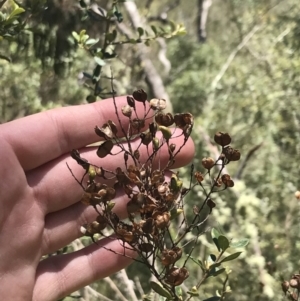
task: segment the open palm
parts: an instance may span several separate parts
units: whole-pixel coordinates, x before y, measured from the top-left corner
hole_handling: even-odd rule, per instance
[[[93,208],[81,204],[82,189],[75,181],[66,166],[67,162],[76,176],[81,177],[83,170],[69,155],[71,149],[79,149],[88,160],[111,170],[124,166],[123,156],[115,156],[101,161],[96,155],[94,148],[83,148],[87,145],[96,142],[99,138],[93,131],[94,125],[101,125],[109,119],[118,124],[112,100],[108,99],[94,104],[62,108],[48,111],[7,123],[0,126],[0,155],[1,161],[0,170],[0,295],[3,300],[26,301],[26,300],[41,301],[56,300],[96,280],[107,276],[123,268],[131,262],[130,258],[117,255],[101,247],[103,246],[121,253],[123,248],[118,241],[106,238],[98,244],[94,244],[73,253],[49,257],[42,260],[42,256],[56,251],[81,236],[80,225],[93,221],[97,215]],[[175,167],[183,166],[192,159],[194,152],[193,142],[189,140],[184,149],[176,158]],[[121,217],[125,217],[125,204],[129,199],[119,191],[116,200],[115,212]],[[126,104],[126,97],[118,97],[117,102],[119,108]],[[142,116],[143,109],[142,105],[136,109]],[[125,128],[129,118],[121,119]],[[165,161],[168,157],[167,149],[165,150]],[[164,160],[164,152],[160,159]],[[142,156],[146,157],[146,151]]]

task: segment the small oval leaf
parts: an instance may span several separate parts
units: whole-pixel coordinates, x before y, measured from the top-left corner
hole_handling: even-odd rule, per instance
[[[229,248],[229,244],[230,244],[228,239],[225,236],[221,235],[218,238],[218,242],[219,246],[222,250],[223,251],[224,251]]]
[[[230,247],[235,248],[243,248],[247,246],[249,242],[249,239],[242,239],[240,240],[235,242],[231,242],[230,245]]]
[[[228,256],[223,259],[222,259],[220,263],[221,263],[233,260],[239,257],[242,252],[238,252],[234,253]]]
[[[158,294],[161,296],[165,297],[169,299],[172,299],[172,295],[164,288],[159,284],[156,282],[151,281],[150,284],[151,289],[152,289]]]

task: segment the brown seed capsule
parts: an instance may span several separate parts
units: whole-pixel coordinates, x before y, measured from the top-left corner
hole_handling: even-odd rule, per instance
[[[229,134],[228,133],[218,132],[217,132],[214,137],[214,141],[218,144],[224,147],[225,146],[230,144],[231,142],[231,138]]]
[[[166,274],[165,276],[165,280],[168,284],[172,285],[177,286],[183,283],[183,281],[189,277],[189,273],[187,269],[183,267],[183,268],[172,267]]]
[[[232,188],[233,186],[234,188],[234,181],[230,179],[230,180],[227,181],[225,185],[228,187]]]
[[[192,114],[190,113],[184,113],[180,114],[175,114],[174,117],[174,121],[177,127],[178,127],[183,130],[187,125],[192,126],[193,126],[194,122],[194,119]]]
[[[129,96],[127,96],[127,102],[130,107],[135,108],[135,101],[133,97]]]
[[[162,125],[167,127],[171,126],[174,122],[174,119],[172,114],[170,113],[165,114],[163,113],[158,113],[157,115],[156,113],[155,120],[158,125]]]
[[[128,106],[130,105],[126,105],[124,106],[123,106],[121,110],[122,110],[123,115],[129,118],[131,117],[132,113],[132,107]]]
[[[281,284],[282,290],[285,294],[288,290],[289,288],[289,282],[287,281],[283,281]]]
[[[157,227],[157,228],[162,229],[166,228],[166,226],[167,228],[170,222],[170,214],[167,212],[165,212],[161,215],[157,215],[155,218],[155,223]]]
[[[299,283],[298,283],[297,279],[290,279],[289,283],[290,287],[294,288],[298,288],[299,287]]]
[[[182,250],[178,247],[175,247],[171,249],[164,249],[162,252],[161,262],[164,266],[168,266],[175,263],[177,261],[181,258],[182,254]]]
[[[172,154],[175,150],[176,148],[176,145],[174,144],[170,144],[169,149],[169,150]]]
[[[132,95],[136,101],[137,100],[138,102],[142,102],[144,103],[147,99],[147,94],[144,90],[140,89],[135,91],[134,91]]]
[[[166,101],[163,99],[159,99],[153,98],[155,99],[151,99],[149,103],[150,103],[150,107],[154,110],[158,110],[160,111],[165,109],[166,107]]]
[[[214,201],[211,201],[213,200],[209,198],[207,201],[207,206],[212,210],[216,205]]]
[[[227,160],[232,161],[238,161],[240,158],[240,154],[239,150],[235,149],[233,149],[233,148],[229,146],[225,148],[224,147],[223,152]]]
[[[143,128],[145,127],[145,120],[143,119],[133,118],[135,119],[131,120],[131,123],[130,123],[133,129],[138,130],[136,131],[140,131]]]
[[[204,179],[204,177],[202,173],[197,171],[196,171],[194,175],[196,179],[198,182],[199,183],[201,183]]]
[[[112,141],[110,140],[108,140],[106,141],[100,145],[97,151],[97,155],[101,158],[103,158],[107,156],[111,151],[114,145]]]
[[[141,141],[143,145],[149,145],[151,143],[152,139],[152,134],[149,132],[148,131],[145,135],[145,133],[141,133],[140,135]]]
[[[203,157],[202,162],[203,167],[209,170],[215,165],[215,162],[213,158],[209,157],[205,158],[204,159]]]

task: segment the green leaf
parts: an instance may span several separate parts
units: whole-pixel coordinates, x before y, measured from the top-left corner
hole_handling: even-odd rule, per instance
[[[157,35],[157,28],[155,26],[151,25],[151,28],[154,34]]]
[[[19,7],[15,9],[14,9],[12,13],[10,14],[8,18],[10,19],[13,18],[13,17],[18,15],[26,11],[24,10],[26,9],[24,9],[20,7]]]
[[[88,39],[85,44],[88,45],[94,45],[99,42],[99,39]]]
[[[235,242],[231,242],[230,245],[230,247],[235,248],[243,248],[247,246],[249,242],[249,239],[245,239],[247,238],[243,239],[242,239]]]
[[[212,228],[211,233],[212,238],[217,238],[218,240],[218,238],[221,234],[220,233],[216,228]]]
[[[150,283],[150,287],[158,294],[161,296],[168,298],[168,299],[172,299],[172,295],[164,288],[159,284],[156,282],[151,281]]]
[[[73,30],[72,35],[77,42],[78,42],[80,38],[78,34],[74,31]]]
[[[144,29],[140,27],[138,27],[137,30],[140,37],[144,34]]]
[[[220,261],[220,263],[227,262],[227,261],[231,261],[239,257],[242,252],[238,252],[234,253],[226,257]]]
[[[221,274],[225,271],[225,268],[220,268],[222,269],[214,269],[210,271],[208,277],[212,277],[211,276],[215,277]]]
[[[225,236],[221,235],[218,238],[218,243],[219,247],[223,250],[221,251],[224,251],[229,248],[229,244],[230,244],[228,239]]]
[[[100,58],[96,56],[95,55],[94,59],[96,63],[100,66],[104,66],[106,64],[105,61]]]
[[[190,255],[190,259],[195,263],[196,263],[204,272],[205,268],[201,260],[200,259],[196,259],[191,256]]]
[[[221,235],[217,229],[213,228],[212,227],[211,234],[213,241],[215,244],[219,252],[221,249],[218,241],[218,237]]]

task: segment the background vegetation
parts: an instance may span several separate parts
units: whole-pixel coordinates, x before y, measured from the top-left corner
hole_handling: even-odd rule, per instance
[[[112,51],[118,55],[113,59],[101,58],[107,62],[97,80],[97,89],[88,74],[95,76],[95,67],[100,64],[88,50],[78,46],[72,33],[86,29],[88,35],[103,45],[106,22],[97,17],[93,19],[87,10],[75,1],[66,0],[40,1],[28,0],[18,4],[27,11],[20,15],[20,34],[16,26],[11,34],[14,38],[2,36],[0,53],[3,58],[0,62],[1,81],[0,118],[1,123],[53,107],[77,104],[105,97],[110,90],[108,77],[112,66],[118,94],[130,94],[136,88],[144,88],[153,96],[169,99],[175,112],[190,111],[196,117],[194,134],[197,150],[194,163],[199,165],[204,156],[218,157],[218,151],[211,139],[216,131],[230,132],[234,140],[233,144],[243,155],[240,163],[231,165],[229,172],[235,179],[235,187],[229,192],[218,196],[213,217],[207,227],[215,226],[223,229],[229,237],[247,237],[251,241],[246,250],[234,264],[228,263],[233,270],[228,281],[233,293],[227,296],[225,300],[240,301],[246,300],[277,301],[285,299],[280,282],[300,270],[300,203],[293,195],[300,186],[300,112],[299,107],[300,85],[300,5],[298,0],[193,0],[187,1],[153,0],[119,3],[118,8],[125,18],[122,23],[112,24],[122,41],[134,39],[123,45],[115,45]],[[115,300],[134,300],[127,283],[131,283],[136,295],[140,299],[141,286],[147,294],[150,275],[146,272],[137,280],[137,267],[134,263],[129,269],[102,281],[80,292],[83,300],[106,300],[93,290]],[[163,26],[168,34],[172,31],[171,20],[186,27],[187,34],[166,40],[159,38],[155,41],[149,40],[150,47],[133,41],[139,38],[138,26],[151,32],[150,25]],[[208,282],[201,292],[199,300],[203,300],[220,288],[222,281],[217,280]],[[213,245],[205,233],[197,250],[200,258],[207,257]],[[95,1],[109,11],[114,1]],[[195,264],[194,271],[185,284],[195,277],[199,278],[200,268]],[[112,282],[117,280],[122,293],[118,293]],[[7,1],[1,9],[5,13],[11,8]],[[200,196],[200,191],[188,197],[195,199]],[[78,240],[72,247],[80,247]],[[21,26],[26,21],[26,28]]]

